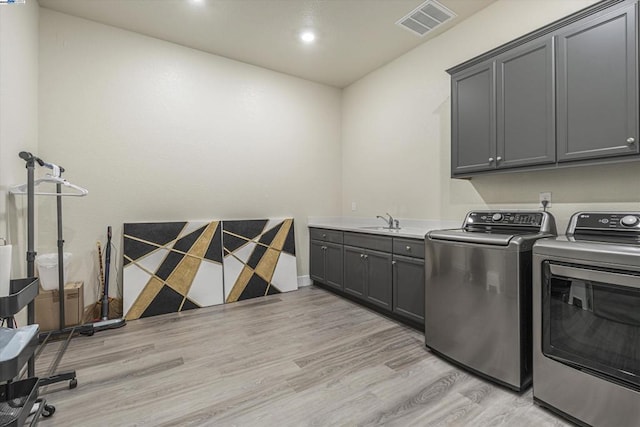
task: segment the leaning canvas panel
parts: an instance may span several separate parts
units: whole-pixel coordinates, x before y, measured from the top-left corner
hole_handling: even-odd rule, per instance
[[[180,311],[224,303],[222,256],[222,228],[220,221],[186,221],[184,222],[138,223],[124,223],[123,280],[123,311],[127,320]]]
[[[223,221],[223,241],[224,259],[223,263],[224,277],[225,303],[233,302],[298,289],[293,218],[287,219],[268,219]]]

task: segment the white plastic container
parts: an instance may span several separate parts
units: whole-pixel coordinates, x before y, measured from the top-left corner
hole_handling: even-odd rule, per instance
[[[0,296],[5,296],[9,295],[10,289],[10,275],[11,271],[12,251],[12,245],[4,245],[0,247]]]
[[[58,253],[49,253],[36,256],[36,263],[41,287],[45,290],[55,290],[59,289],[58,261]],[[63,268],[65,281],[68,281],[67,270],[68,272],[68,267],[72,254],[70,253],[63,253]]]

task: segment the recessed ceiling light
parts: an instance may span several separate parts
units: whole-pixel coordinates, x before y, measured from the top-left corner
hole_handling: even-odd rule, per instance
[[[204,0],[191,0],[192,3],[197,4],[203,4],[204,2]]]
[[[315,39],[315,35],[313,32],[309,31],[304,31],[306,32],[301,33],[300,37],[303,42],[308,43],[312,43]]]

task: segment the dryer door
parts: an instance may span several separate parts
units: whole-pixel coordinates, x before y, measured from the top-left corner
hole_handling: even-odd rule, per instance
[[[542,350],[544,355],[560,362],[632,389],[640,390],[640,277],[637,273],[597,268],[551,261],[544,261],[543,267],[542,324]]]

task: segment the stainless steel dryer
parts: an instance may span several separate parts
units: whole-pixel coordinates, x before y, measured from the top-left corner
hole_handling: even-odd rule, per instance
[[[461,229],[430,231],[426,237],[425,339],[427,347],[437,354],[474,372],[515,390],[523,390],[531,384],[531,281],[532,249],[535,240],[556,235],[555,219],[548,212],[494,211],[468,212]]]
[[[533,251],[534,362],[533,395],[536,402],[561,414],[581,425],[628,427],[640,427],[640,213],[596,212],[580,212],[573,215],[569,224],[566,237],[537,241]]]

